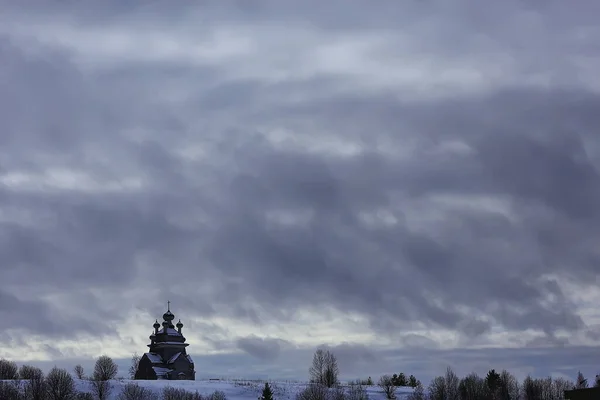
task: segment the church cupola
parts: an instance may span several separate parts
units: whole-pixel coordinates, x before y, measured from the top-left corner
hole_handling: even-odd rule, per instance
[[[179,333],[181,334],[181,331],[184,325],[183,324],[181,321],[182,320],[179,320],[176,326]]]
[[[163,314],[163,318],[164,320],[163,325],[166,328],[164,329],[169,328],[173,329],[174,327],[172,323],[173,319],[174,319],[174,315],[170,310],[170,300],[168,303],[168,311]],[[167,323],[166,326],[165,326],[165,322]]]
[[[160,325],[157,320],[156,320],[154,324],[153,323],[153,327],[155,331],[155,332],[153,333],[158,334],[158,331],[160,327]]]

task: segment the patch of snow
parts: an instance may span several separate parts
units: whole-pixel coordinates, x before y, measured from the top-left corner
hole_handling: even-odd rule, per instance
[[[164,376],[168,374],[171,370],[167,368],[159,367],[152,367],[157,376]]]
[[[152,363],[161,363],[163,362],[160,356],[154,353],[145,353],[145,354]]]
[[[160,345],[164,344],[169,345],[181,345],[188,346],[188,344],[181,342],[176,342],[168,341],[166,342],[156,342],[156,345]]]
[[[167,328],[166,332],[168,335],[177,336],[182,336],[178,331],[172,328]],[[158,334],[162,334],[165,333],[164,330],[164,328],[163,328],[158,331]]]
[[[224,392],[227,400],[256,400],[261,394],[266,380],[220,380],[211,379],[191,381],[187,380],[170,380],[164,379],[164,375],[171,370],[166,368],[154,367],[155,371],[163,373],[162,377],[158,380],[114,380],[110,381],[112,389],[107,400],[117,400],[125,385],[130,384],[135,384],[145,388],[160,396],[165,387],[180,388],[190,392],[197,392],[203,395],[209,395],[216,391]],[[274,393],[274,397],[278,400],[295,400],[298,393],[307,387],[308,383],[284,381],[268,381]],[[377,385],[364,386],[370,400],[386,400],[386,397]],[[91,381],[74,379],[77,390],[81,392],[92,393]],[[413,391],[411,387],[398,387],[396,390],[397,400],[406,400]]]
[[[180,388],[190,392],[197,392],[203,395],[209,395],[216,391],[224,392],[227,400],[256,400],[262,393],[266,381],[256,380],[198,380],[194,381],[184,380],[156,380],[152,381],[140,380],[116,380],[111,382],[113,389],[108,400],[117,400],[119,394],[126,384],[133,383],[150,390],[155,393],[160,395],[165,387]],[[307,387],[309,383],[302,383],[286,381],[268,381],[274,393],[274,397],[278,400],[295,400],[298,393]],[[386,397],[377,385],[363,386],[367,392],[370,400],[386,400]],[[397,400],[405,400],[414,390],[409,387],[398,387],[396,391]],[[75,380],[80,391],[91,392],[91,387],[87,386],[90,382]]]

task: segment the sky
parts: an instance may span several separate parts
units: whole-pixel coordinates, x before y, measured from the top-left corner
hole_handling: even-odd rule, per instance
[[[450,366],[460,375],[506,368],[521,379],[527,375],[575,378],[578,369],[590,378],[600,372],[600,114],[600,3],[596,1],[340,0],[206,0],[198,2],[104,1],[100,2],[0,1],[0,321],[0,357],[41,366],[90,366],[102,353],[117,359],[125,376],[129,357],[145,352],[154,321],[166,311],[167,303],[182,322],[199,377],[228,377],[306,380],[313,352],[323,346],[337,355],[343,380],[403,371],[427,382]]]

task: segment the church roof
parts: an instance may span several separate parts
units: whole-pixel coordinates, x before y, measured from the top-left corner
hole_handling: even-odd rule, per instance
[[[176,361],[178,357],[183,353],[179,352],[177,353],[170,358],[167,362],[167,364],[170,364]]]
[[[169,335],[177,336],[181,336],[183,335],[176,330],[172,328],[166,328],[166,333]],[[162,334],[165,333],[165,329],[163,328],[159,330],[158,329],[158,334]]]
[[[163,361],[161,357],[157,354],[153,353],[145,353],[149,360],[153,363],[159,364],[163,363]]]
[[[168,374],[168,373],[172,371],[171,369],[162,367],[152,367],[157,376],[164,376]]]

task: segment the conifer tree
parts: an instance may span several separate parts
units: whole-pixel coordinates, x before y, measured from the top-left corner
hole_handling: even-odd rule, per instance
[[[580,389],[587,388],[588,386],[587,381],[584,377],[580,370],[578,373],[575,389]]]
[[[265,386],[262,393],[261,400],[274,400],[273,397],[273,393],[268,383],[269,382],[265,382]]]

